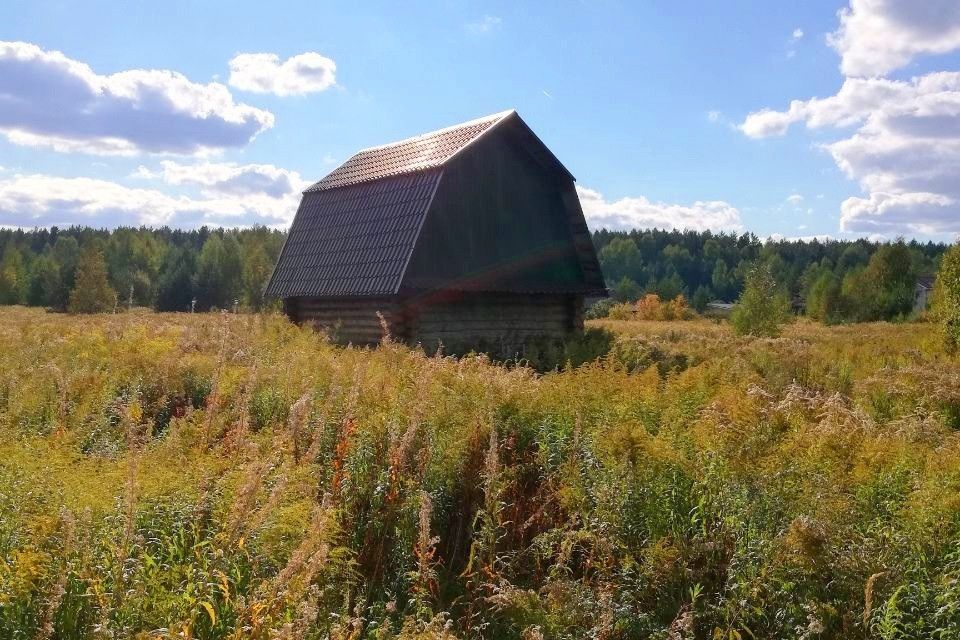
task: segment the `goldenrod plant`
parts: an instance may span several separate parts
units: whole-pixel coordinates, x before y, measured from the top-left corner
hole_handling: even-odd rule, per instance
[[[376,348],[336,347],[312,329],[296,327],[279,315],[126,313],[72,316],[10,306],[0,314],[0,638],[231,638],[444,639],[465,638],[956,638],[960,629],[960,365],[932,322],[827,327],[802,320],[783,327],[780,338],[738,337],[727,323],[593,320],[591,328],[614,336],[606,356],[540,374],[522,363],[498,364],[481,355],[429,354],[386,340]]]

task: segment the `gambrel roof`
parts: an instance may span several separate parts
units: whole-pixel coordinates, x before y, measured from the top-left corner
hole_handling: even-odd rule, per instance
[[[302,296],[378,296],[398,293],[446,167],[486,137],[501,131],[522,154],[572,190],[573,177],[512,109],[395,143],[363,149],[305,191],[304,195],[266,290],[268,297],[282,298]],[[575,238],[576,251],[589,275],[581,285],[546,283],[545,289],[595,293],[604,290],[599,268],[577,201],[574,217],[580,220],[570,232]]]

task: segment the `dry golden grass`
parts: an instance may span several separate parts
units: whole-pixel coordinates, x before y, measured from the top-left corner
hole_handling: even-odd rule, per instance
[[[797,321],[778,339],[748,340],[713,322],[594,322],[618,335],[610,354],[595,363],[544,375],[522,367],[496,366],[483,357],[439,358],[390,343],[375,349],[339,348],[277,316],[135,313],[80,317],[6,307],[0,311],[0,638],[42,637],[355,638],[522,638],[811,637],[866,638],[958,637],[960,621],[960,362],[943,352],[934,326],[919,324],[828,327]]]

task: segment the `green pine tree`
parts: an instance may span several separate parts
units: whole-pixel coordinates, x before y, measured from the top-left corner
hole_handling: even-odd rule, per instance
[[[98,313],[111,311],[115,308],[117,297],[115,292],[109,284],[105,260],[102,252],[97,247],[90,247],[82,253],[77,268],[74,286],[69,296],[68,311],[72,313]]]

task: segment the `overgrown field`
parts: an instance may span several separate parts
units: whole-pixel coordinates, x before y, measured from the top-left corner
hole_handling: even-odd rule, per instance
[[[779,340],[735,339],[726,325],[704,322],[605,322],[619,336],[610,357],[580,368],[539,376],[529,369],[496,367],[482,358],[434,358],[390,343],[375,350],[337,348],[275,316],[129,314],[76,317],[10,307],[0,311],[0,637],[5,638],[726,638],[959,638],[960,618],[960,361],[944,354],[933,325],[790,326]]]

